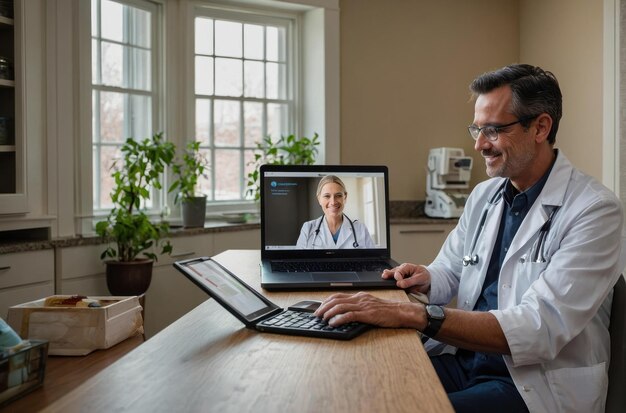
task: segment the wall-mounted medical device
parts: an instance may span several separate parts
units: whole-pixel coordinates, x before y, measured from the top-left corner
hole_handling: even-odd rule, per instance
[[[469,185],[473,160],[470,156],[465,156],[463,149],[442,147],[431,149],[428,156],[427,195],[425,206],[425,214],[430,217],[447,218],[459,218],[462,212],[469,194]]]

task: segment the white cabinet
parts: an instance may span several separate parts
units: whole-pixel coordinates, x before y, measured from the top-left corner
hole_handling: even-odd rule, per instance
[[[150,338],[176,320],[199,305],[210,297],[171,265],[159,266],[154,268],[150,287],[145,296],[145,313],[144,328],[146,338]]]
[[[54,294],[54,253],[52,249],[35,251],[19,252],[0,255],[0,317],[7,318],[8,307],[46,297]]]
[[[198,236],[181,237],[172,239],[174,251],[171,257],[162,257],[154,268],[151,285],[146,295],[145,308],[145,336],[149,338],[209,298],[207,294],[195,285],[171,265],[173,261],[202,256],[212,256],[229,249],[260,249],[260,229],[245,230],[217,232]]]
[[[148,339],[210,297],[202,291],[171,265],[174,261],[203,256],[213,256],[213,233],[207,234],[172,238],[173,252],[171,256],[160,256],[153,270],[152,281],[145,297],[145,318],[144,327],[146,336]]]
[[[173,268],[172,263],[177,260],[212,254],[213,234],[208,233],[194,236],[184,236],[169,238],[173,248],[172,256],[160,255],[158,261],[154,263],[152,280],[145,298],[145,330],[148,338],[196,306],[208,297]],[[100,256],[106,247],[102,244],[58,248],[56,253],[57,267],[57,294],[77,294],[91,296],[110,295],[106,282],[106,267]]]
[[[221,232],[214,233],[214,255],[230,249],[261,249],[261,240],[260,229],[255,229],[255,230]]]
[[[57,294],[72,295],[76,294],[80,295],[93,296],[109,295],[105,277],[105,265],[100,258],[100,256],[105,247],[102,245],[87,245],[74,247],[58,248],[56,253],[57,267]]]
[[[57,280],[58,286],[57,290],[59,294],[104,295],[109,295],[105,274],[106,268],[104,261],[99,258],[106,247],[104,244],[60,248],[57,249]],[[173,249],[172,255],[158,255],[158,261],[154,263],[154,269],[161,267],[170,267],[174,261],[204,255],[210,255],[212,251],[212,234],[204,234],[195,236],[185,236],[170,238]]]
[[[152,336],[210,297],[175,269],[172,265],[174,261],[203,256],[212,256],[228,249],[260,249],[260,229],[218,232],[210,232],[194,235],[183,235],[170,238],[173,248],[172,255],[159,255],[158,261],[154,264],[151,284],[145,296],[145,326],[146,338]],[[105,265],[99,256],[106,247],[102,244],[57,248],[56,256],[57,264],[56,278],[57,294],[110,295],[106,286]]]
[[[448,223],[418,224],[411,224],[391,225],[391,254],[394,259],[400,263],[407,262],[427,265],[433,261],[451,230],[456,226],[455,222]]]

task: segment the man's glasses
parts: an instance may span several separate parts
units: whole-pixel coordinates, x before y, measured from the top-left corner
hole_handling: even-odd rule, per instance
[[[504,125],[489,125],[482,127],[478,127],[474,125],[468,126],[468,130],[471,136],[474,140],[478,139],[480,132],[490,141],[495,141],[498,139],[498,135],[501,130],[519,123],[536,118],[539,115],[534,115],[532,116],[522,117],[515,121]]]

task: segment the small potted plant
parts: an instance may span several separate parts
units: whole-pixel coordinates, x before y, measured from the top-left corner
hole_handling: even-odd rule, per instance
[[[247,174],[247,196],[255,201],[260,199],[259,169],[262,164],[278,165],[310,165],[314,164],[318,151],[317,147],[320,143],[318,138],[318,134],[315,132],[313,138],[301,137],[299,138],[292,134],[288,136],[281,136],[277,141],[272,141],[270,136],[265,137],[262,142],[256,142],[257,149],[254,156],[254,160],[250,163],[255,166],[252,171]]]
[[[200,152],[200,142],[196,141],[188,143],[181,159],[173,163],[172,168],[174,177],[174,181],[169,188],[169,192],[176,191],[175,198],[175,203],[181,202],[182,208],[182,214],[183,226],[187,228],[192,227],[200,227],[204,226],[206,210],[206,195],[198,194],[196,191],[199,178],[202,176],[207,177],[204,173],[208,165],[208,161],[204,155]]]
[[[170,242],[161,240],[170,232],[167,222],[153,223],[141,208],[150,197],[150,187],[161,189],[162,185],[160,181],[166,166],[170,164],[175,154],[175,145],[163,140],[162,132],[140,142],[131,138],[127,139],[121,149],[123,157],[115,162],[112,169],[115,183],[111,196],[114,206],[106,220],[96,223],[96,233],[110,243],[101,256],[102,259],[110,258],[106,263],[107,286],[113,295],[139,295],[144,293],[150,285],[153,261],[157,260],[154,248],[161,246],[161,253],[171,253],[172,249]]]

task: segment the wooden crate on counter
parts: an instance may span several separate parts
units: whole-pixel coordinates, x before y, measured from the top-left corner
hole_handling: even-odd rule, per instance
[[[49,341],[49,347],[48,354],[53,355],[76,356],[85,355],[97,349],[107,349],[133,335],[143,333],[142,307],[137,296],[126,297],[106,296],[87,298],[104,304],[98,307],[46,306],[46,301],[67,298],[72,296],[52,296],[46,298],[10,307],[7,322],[23,339],[37,339]]]

